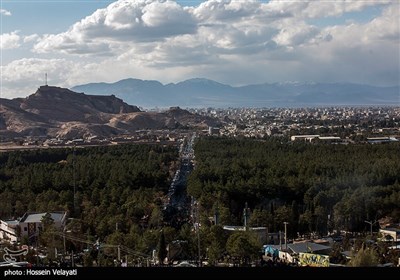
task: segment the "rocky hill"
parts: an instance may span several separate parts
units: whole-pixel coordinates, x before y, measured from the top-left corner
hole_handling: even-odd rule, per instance
[[[171,129],[183,126],[199,126],[216,125],[216,120],[196,115],[176,107],[162,113],[150,112],[143,112],[137,107],[128,104],[113,95],[108,96],[100,95],[89,95],[72,91],[68,89],[50,86],[41,86],[35,93],[25,98],[7,99],[0,99],[0,132],[2,136],[7,138],[21,136],[41,136],[58,137],[70,139],[79,137],[96,136],[105,137],[122,134],[132,133],[139,129]]]

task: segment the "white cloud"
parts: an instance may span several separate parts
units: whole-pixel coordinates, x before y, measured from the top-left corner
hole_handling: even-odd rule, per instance
[[[13,61],[1,67],[2,73],[2,81],[5,88],[19,87],[21,85],[30,87],[32,91],[39,86],[44,84],[44,77],[45,73],[48,73],[49,80],[49,84],[66,86],[70,75],[79,68],[77,64],[63,59],[48,59],[26,58]],[[31,94],[32,92],[19,92],[23,95]]]
[[[0,47],[2,50],[13,49],[20,47],[20,36],[18,35],[19,31],[13,31],[15,32],[8,33],[4,33],[0,35]]]
[[[398,0],[342,0],[320,1],[311,0],[309,1],[305,1],[270,0],[267,4],[263,5],[263,9],[273,15],[278,15],[280,14],[303,19],[310,18],[314,18],[335,17],[343,15],[344,13],[360,11],[367,7],[393,3]]]
[[[116,45],[115,42],[134,42],[159,41],[172,36],[195,33],[197,27],[194,17],[185,9],[184,9],[175,2],[169,0],[165,1],[160,0],[156,1],[146,0],[120,0],[109,5],[107,8],[98,10],[91,15],[74,24],[67,32],[45,36],[35,45],[34,50],[39,53],[52,52],[54,50],[72,54],[100,54],[112,53]]]
[[[4,9],[0,9],[0,15],[9,16],[11,16],[12,15],[10,11]]]
[[[386,40],[393,41],[398,44],[400,40],[400,3],[397,3],[397,5],[392,5],[385,8],[381,17],[376,18],[369,23],[366,27],[364,31],[366,36],[367,36],[366,40]]]
[[[252,16],[258,13],[259,8],[261,7],[261,2],[254,0],[241,1],[241,0],[224,1],[218,0],[210,0],[200,4],[197,8],[192,8],[192,12],[199,20],[211,22],[216,21],[220,21],[227,22],[236,21],[240,18]]]
[[[382,85],[391,85],[398,84],[398,78],[400,74],[400,50],[398,46],[400,45],[400,27],[397,21],[400,17],[398,4],[385,7],[381,15],[369,22],[361,24],[353,23],[346,25],[342,25],[330,26],[320,30],[319,34],[314,41],[310,41],[306,44],[299,46],[293,50],[294,59],[297,63],[296,67],[289,69],[288,75],[296,76],[298,80],[331,81],[342,81]]]
[[[32,35],[25,36],[23,40],[24,43],[27,43],[36,41],[39,37],[39,35],[37,34],[30,34]]]
[[[107,55],[111,54],[110,43],[101,42],[100,40],[92,40],[84,39],[78,36],[74,36],[78,34],[64,33],[53,35],[45,35],[41,38],[38,41],[34,46],[33,51],[37,53],[44,53],[59,52],[64,54],[87,55],[93,54],[98,55]]]
[[[281,29],[279,33],[273,39],[277,44],[285,46],[301,45],[308,42],[316,36],[320,32],[316,27],[308,25],[303,22],[299,22],[299,23],[287,26]]]
[[[365,48],[366,50],[369,46],[380,45],[382,48],[386,46],[398,46],[400,42],[400,24],[399,20],[400,16],[400,2],[399,4],[386,7],[383,11],[381,16],[377,17],[371,21],[363,24],[352,23],[347,25],[339,25],[325,28],[321,33],[331,34],[333,38],[331,46],[338,49],[341,47],[342,51],[356,47]],[[399,55],[400,51],[399,49],[396,54]]]
[[[121,0],[111,4],[106,8],[98,10],[91,15],[74,24],[69,30],[63,33],[45,35],[34,45],[34,51],[38,53],[47,53],[56,52],[81,55],[122,55],[126,52],[130,54],[139,49],[138,44],[146,43],[147,49],[139,53],[135,52],[134,56],[142,61],[147,60],[154,65],[165,65],[169,63],[165,61],[172,54],[170,62],[174,62],[175,54],[184,61],[194,61],[201,57],[200,63],[207,60],[203,58],[213,51],[215,56],[222,54],[252,54],[268,49],[274,49],[282,45],[288,49],[308,43],[317,44],[321,41],[333,39],[331,34],[322,35],[320,29],[305,22],[305,18],[337,16],[347,12],[363,10],[366,6],[382,4],[390,2],[386,0],[376,1],[288,1],[273,0],[265,4],[255,0],[248,1],[234,0],[230,1],[210,0],[202,3],[196,7],[181,7],[174,1],[150,0]],[[143,55],[148,58],[140,59],[138,55]],[[172,49],[180,49],[179,53]]]

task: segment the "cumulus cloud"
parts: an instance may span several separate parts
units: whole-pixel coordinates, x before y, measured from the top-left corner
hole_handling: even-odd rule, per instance
[[[265,3],[255,0],[246,1],[236,0],[227,1],[215,0],[208,0],[195,7],[183,7],[172,1],[154,0],[121,0],[111,4],[106,8],[98,10],[91,15],[74,24],[68,31],[57,34],[48,34],[39,39],[33,50],[38,53],[47,53],[56,52],[81,55],[122,55],[126,52],[132,55],[133,49],[137,50],[139,45],[147,43],[145,53],[134,53],[135,57],[142,54],[154,65],[165,65],[164,61],[158,61],[150,58],[149,54],[163,60],[171,54],[171,64],[176,56],[185,62],[201,58],[199,62],[206,61],[205,57],[212,51],[217,54],[252,54],[281,47],[287,50],[306,44],[317,44],[322,41],[330,41],[333,37],[319,28],[305,23],[307,18],[338,16],[348,12],[359,11],[368,6],[390,3],[390,0],[370,1],[289,1],[273,0]],[[174,53],[173,48],[181,50]]]
[[[281,29],[279,33],[273,39],[277,44],[287,46],[300,45],[307,42],[315,37],[319,32],[319,31],[316,27],[307,25],[304,22],[296,24],[290,25]]]
[[[182,34],[191,34],[196,32],[197,25],[193,16],[185,9],[175,2],[169,0],[165,1],[160,0],[156,1],[146,0],[120,0],[109,5],[107,8],[98,10],[94,13],[75,24],[66,32],[58,34],[45,35],[34,47],[35,51],[40,53],[58,50],[67,53],[78,54],[103,53],[112,52],[115,46],[115,42],[130,42],[159,41],[172,36],[176,36]]]
[[[79,68],[76,63],[63,59],[49,59],[27,58],[22,58],[24,59],[15,60],[1,67],[2,73],[2,80],[4,88],[13,88],[22,85],[30,87],[32,91],[39,86],[44,84],[44,77],[45,73],[48,73],[49,81],[50,84],[63,85],[67,85],[66,81],[68,81],[70,75]],[[19,94],[31,94],[32,92],[19,93]]]
[[[399,13],[399,4],[384,7],[381,16],[377,17],[369,22],[363,23],[355,23],[331,26],[322,29],[315,41],[311,41],[307,44],[297,47],[294,51],[294,59],[297,63],[297,70],[291,75],[297,76],[299,80],[334,81],[342,81],[382,85],[391,85],[398,84],[398,78],[400,74],[399,64],[400,58],[400,52],[398,47],[400,43],[400,27],[398,23]],[[306,69],[306,71],[301,71],[301,69]]]
[[[376,0],[372,1],[348,0],[322,1],[298,1],[276,0],[272,0],[263,6],[264,11],[274,15],[284,14],[290,16],[304,19],[309,18],[320,18],[338,16],[345,14],[343,13],[362,11],[365,7],[388,4],[395,2],[392,0]]]
[[[398,44],[400,40],[400,20],[399,22],[400,14],[400,2],[396,5],[389,6],[383,10],[382,16],[374,19],[365,27],[364,33],[367,37],[366,40],[388,40]]]
[[[214,0],[210,0],[200,4],[198,7],[190,9],[191,11],[199,20],[204,21],[221,21],[225,22],[237,21],[239,18],[248,17],[258,13],[261,6],[261,2],[254,0],[250,0],[244,1],[238,0],[226,1]]]
[[[11,16],[11,12],[7,10],[3,9],[0,9],[0,15],[9,16]]]
[[[18,35],[19,31],[13,31],[15,32],[8,33],[4,33],[0,35],[0,46],[2,50],[13,49],[20,47],[20,36]]]

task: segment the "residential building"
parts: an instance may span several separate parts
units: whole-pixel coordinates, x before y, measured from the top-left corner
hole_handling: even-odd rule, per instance
[[[398,227],[387,227],[389,228],[379,229],[379,232],[382,236],[382,240],[388,241],[392,241],[396,242],[400,240],[400,228]]]
[[[39,234],[40,230],[43,230],[43,219],[47,212],[39,213],[31,213],[27,212],[20,218],[16,220],[0,220],[0,240],[7,240],[11,242],[17,242],[21,240],[21,238],[27,237],[29,239],[35,237]],[[67,212],[49,212],[51,218],[54,222],[54,227],[61,229],[64,227],[67,220]]]

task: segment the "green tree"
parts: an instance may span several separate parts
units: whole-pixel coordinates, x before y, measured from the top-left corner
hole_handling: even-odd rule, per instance
[[[154,207],[151,213],[149,221],[149,226],[154,227],[159,227],[161,225],[162,219],[162,214],[161,210],[157,207]]]
[[[48,253],[48,260],[52,260],[56,258],[55,253],[55,248],[61,248],[61,240],[56,240],[57,233],[60,230],[55,227],[54,223],[54,219],[52,218],[50,213],[46,213],[42,218],[41,221],[42,225],[42,229],[39,233],[40,243],[43,246],[47,247]]]
[[[249,223],[250,226],[257,226],[255,227],[261,226],[265,226],[270,227],[272,223],[273,216],[266,210],[254,209],[254,210],[250,216]]]
[[[92,267],[93,265],[93,258],[90,253],[85,253],[83,257],[84,267]]]
[[[350,261],[349,265],[353,267],[368,267],[377,266],[379,262],[377,253],[374,249],[370,248],[364,248],[364,246],[363,245],[360,249]]]
[[[210,265],[215,265],[221,258],[222,257],[225,250],[226,240],[227,242],[226,234],[222,226],[218,225],[214,225],[210,227],[209,232],[207,236],[208,246],[207,254],[209,261]]]
[[[182,253],[182,255],[189,259],[193,259],[198,258],[198,248],[197,237],[193,228],[194,227],[189,224],[184,224],[181,228],[178,235],[178,239],[187,242]]]
[[[260,254],[261,246],[255,237],[251,233],[247,232],[234,232],[228,239],[226,244],[226,248],[231,257],[238,261],[242,265],[246,265],[250,263],[250,261],[255,260],[258,256]]]
[[[342,254],[343,250],[342,246],[340,244],[336,243],[334,243],[332,247],[332,249],[329,255],[331,264],[332,263],[339,264],[346,264],[347,261],[345,256]]]

